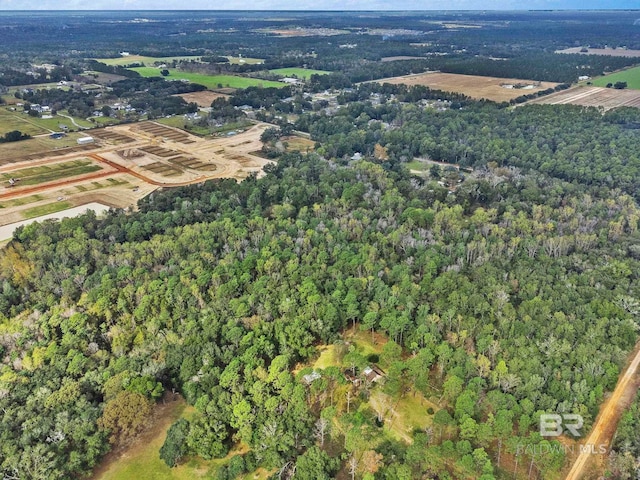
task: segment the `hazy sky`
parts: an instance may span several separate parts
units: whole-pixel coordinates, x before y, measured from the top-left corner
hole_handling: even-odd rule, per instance
[[[542,9],[636,9],[640,7],[638,0],[458,0],[375,0],[226,0],[78,0],[0,0],[0,10],[173,10],[185,9],[196,10],[361,10],[481,10],[485,9],[498,10]]]

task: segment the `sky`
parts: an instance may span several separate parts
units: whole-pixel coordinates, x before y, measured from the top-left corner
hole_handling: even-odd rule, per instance
[[[245,0],[173,0],[0,0],[0,10],[185,10],[353,10],[501,10],[546,9],[636,9],[640,8],[639,0],[454,0],[369,0],[253,0],[249,3]]]

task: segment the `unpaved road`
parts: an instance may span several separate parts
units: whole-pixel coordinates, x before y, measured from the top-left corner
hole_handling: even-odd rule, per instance
[[[579,454],[565,480],[580,480],[585,473],[591,473],[585,468],[589,459],[593,458],[595,451],[597,453],[600,445],[606,445],[607,451],[610,446],[612,438],[615,433],[615,428],[613,428],[617,423],[623,411],[626,407],[622,401],[624,397],[629,397],[629,393],[633,396],[637,387],[635,375],[640,364],[640,341],[634,350],[634,356],[631,362],[620,378],[611,396],[605,403],[597,418],[592,430],[584,445],[591,446],[591,451],[586,449]]]

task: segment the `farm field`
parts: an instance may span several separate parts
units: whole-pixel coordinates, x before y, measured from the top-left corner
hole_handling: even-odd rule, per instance
[[[555,51],[555,53],[564,54],[571,54],[594,55],[604,55],[618,57],[640,57],[640,50],[636,50],[616,48],[617,49],[610,48],[606,48],[602,49],[598,48],[588,48],[586,52],[582,52],[582,47],[574,47]]]
[[[206,108],[211,106],[211,104],[215,99],[220,98],[228,98],[228,95],[223,94],[215,92],[207,91],[202,91],[174,95],[180,97],[184,99],[188,103],[194,102],[200,107]]]
[[[208,75],[196,73],[181,72],[174,69],[169,69],[170,74],[164,78],[171,80],[187,80],[193,83],[201,84],[210,89],[225,88],[223,87],[234,88],[246,88],[251,86],[272,87],[284,87],[285,83],[228,75]],[[136,67],[130,69],[137,72],[144,77],[161,77],[160,69],[152,67]]]
[[[376,81],[380,83],[403,84],[410,86],[421,85],[435,89],[463,94],[476,99],[486,99],[498,102],[507,101],[525,94],[529,94],[555,87],[558,83],[548,82],[539,82],[528,80],[477,76],[434,72],[388,78]],[[502,85],[525,85],[525,88],[507,88]]]
[[[240,181],[253,172],[260,172],[270,161],[250,154],[261,148],[260,135],[267,128],[266,124],[250,125],[246,131],[215,139],[200,138],[173,127],[153,122],[144,122],[133,124],[109,127],[92,131],[96,143],[86,146],[77,146],[74,139],[69,148],[52,149],[52,145],[65,145],[58,143],[69,139],[53,140],[47,136],[24,141],[0,145],[0,212],[0,225],[5,225],[92,202],[98,202],[118,208],[132,207],[141,198],[158,188],[198,183],[213,178],[234,178]],[[20,178],[13,187],[9,187],[9,178]],[[15,143],[23,144],[16,150]]]
[[[610,88],[592,87],[585,87],[579,86],[536,99],[532,100],[527,103],[534,104],[570,104],[588,106],[602,107],[606,110],[623,106],[640,108],[640,91],[636,90],[619,90]]]
[[[174,60],[196,60],[200,59],[200,56],[183,56],[161,57],[152,57],[137,55],[130,55],[126,56],[122,56],[117,58],[110,58],[94,59],[97,61],[108,65],[117,66],[130,65],[136,63],[143,63],[146,65],[152,65],[157,62],[164,63],[172,62]]]
[[[269,70],[269,72],[287,77],[295,77],[308,80],[313,74],[324,75],[332,73],[328,71],[300,68],[290,67],[292,68],[284,68]]]
[[[609,83],[615,84],[617,82],[627,82],[627,87],[630,89],[635,89],[640,90],[640,67],[635,67],[623,71],[617,72],[590,80],[594,86],[605,87]]]

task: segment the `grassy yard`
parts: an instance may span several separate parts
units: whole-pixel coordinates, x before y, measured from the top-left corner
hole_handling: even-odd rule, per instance
[[[194,83],[203,85],[210,89],[225,88],[225,87],[234,88],[246,88],[251,86],[266,87],[282,87],[286,85],[280,82],[276,82],[230,75],[210,75],[195,73],[182,72],[174,69],[169,69],[170,74],[164,78],[171,80],[179,80],[184,79]],[[144,77],[161,77],[160,69],[152,67],[138,67],[130,69],[137,72]]]
[[[609,83],[615,84],[618,81],[627,82],[628,88],[633,89],[640,89],[640,67],[635,67],[626,70],[601,77],[591,80],[591,81],[594,86],[605,87]]]
[[[0,109],[0,135],[14,130],[18,130],[33,136],[47,134],[54,131],[57,132],[61,130],[60,124],[68,125],[67,126],[71,132],[78,129],[69,118],[61,116],[53,116],[53,118],[47,119],[39,117],[32,117],[24,113],[21,107],[16,107],[15,111],[10,110],[7,106]],[[74,118],[79,125],[89,128],[95,126],[84,119],[78,118]],[[60,111],[61,114],[68,115],[67,111]]]
[[[23,141],[0,144],[0,164],[4,160],[31,154],[42,153],[44,158],[46,152],[50,152],[58,149],[72,147],[77,147],[77,139],[81,136],[75,132],[60,139],[52,139],[47,136],[35,138]]]
[[[270,70],[270,73],[272,73],[286,77],[296,77],[302,79],[308,80],[313,74],[324,75],[332,72],[319,70],[299,68],[292,67],[290,68],[283,68]]]
[[[73,205],[69,202],[61,201],[30,208],[25,210],[21,212],[22,218],[28,219],[50,214],[62,211],[71,208]]]
[[[433,414],[429,414],[427,410],[432,407],[434,413],[440,409],[437,405],[428,401],[423,395],[418,392],[409,392],[404,397],[396,398],[383,393],[381,389],[377,388],[372,391],[369,401],[369,405],[377,412],[380,412],[384,418],[384,429],[395,438],[403,441],[412,442],[412,434],[414,430],[423,430],[427,427],[432,425],[433,419]]]
[[[0,174],[1,181],[7,181],[11,178],[20,179],[16,186],[33,185],[48,182],[68,177],[75,176],[102,170],[102,167],[94,164],[90,161],[77,160],[68,162],[45,165],[17,170],[7,173]]]
[[[34,117],[30,117],[22,112],[20,106],[20,110],[12,111],[7,108],[0,108],[0,135],[3,135],[8,132],[18,130],[32,136],[50,133],[48,129],[42,126],[40,122],[34,121]]]

